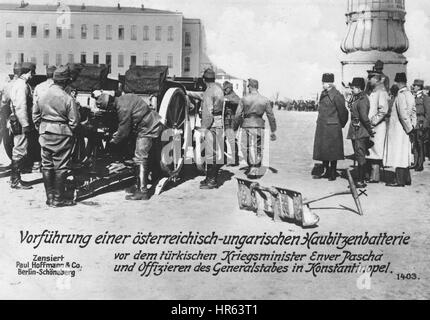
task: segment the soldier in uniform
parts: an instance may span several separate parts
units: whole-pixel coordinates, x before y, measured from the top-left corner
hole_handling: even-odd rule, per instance
[[[395,168],[395,182],[385,184],[390,187],[403,187],[412,183],[409,168],[412,162],[411,151],[411,136],[416,126],[417,121],[415,103],[414,97],[407,87],[407,78],[405,73],[398,73],[394,79],[400,89],[395,100],[390,118],[384,152],[384,166]]]
[[[347,139],[353,140],[352,141],[355,157],[358,163],[358,179],[356,183],[357,188],[365,188],[366,186],[364,181],[365,177],[365,173],[366,155],[368,151],[369,141],[369,137],[373,136],[373,133],[368,115],[369,114],[370,104],[367,96],[364,91],[366,86],[364,78],[354,78],[352,82],[349,86],[352,90],[353,96],[350,102],[351,120],[350,127],[348,133]]]
[[[125,94],[119,97],[113,97],[107,94],[101,94],[97,100],[97,106],[104,110],[113,108],[117,113],[119,124],[118,129],[114,134],[110,143],[116,145],[122,142],[129,137],[131,133],[135,133],[137,137],[136,142],[134,161],[137,169],[137,187],[134,193],[126,196],[126,200],[150,200],[149,191],[147,187],[148,183],[149,169],[149,161],[150,151],[153,145],[155,139],[158,139],[163,129],[162,118],[156,111],[152,110],[148,104],[140,97],[134,94]]]
[[[204,71],[203,79],[207,85],[207,88],[202,97],[202,119],[201,128],[205,141],[205,154],[207,170],[206,171],[206,177],[200,184],[200,189],[213,189],[218,188],[218,184],[217,180],[219,171],[222,167],[224,152],[223,119],[224,93],[221,87],[215,81],[215,73],[211,68]]]
[[[322,161],[324,170],[320,175],[314,175],[314,179],[321,179],[326,178],[330,181],[335,181],[337,177],[337,161],[344,159],[343,135],[342,130],[346,125],[348,121],[348,111],[345,104],[345,98],[334,86],[334,74],[327,73],[322,76],[323,90],[320,96],[320,100],[319,104],[317,126],[315,134],[313,158],[316,161]]]
[[[242,132],[241,142],[243,155],[246,157],[248,164],[248,168],[247,175],[249,179],[257,179],[264,175],[263,174],[261,167],[263,156],[262,151],[262,143],[264,139],[265,122],[262,117],[265,113],[269,121],[271,132],[271,140],[276,141],[276,134],[277,126],[273,111],[269,100],[258,92],[259,82],[254,79],[249,79],[248,84],[249,94],[241,99],[236,114],[235,127],[238,128],[239,126],[243,129]]]
[[[55,70],[53,77],[53,82],[44,90],[37,95],[34,105],[33,116],[34,123],[40,134],[39,141],[41,146],[42,166],[42,171],[47,200],[46,204],[51,207],[62,207],[75,205],[74,201],[64,199],[65,183],[67,175],[71,169],[71,159],[74,141],[74,132],[79,123],[79,114],[75,101],[70,95],[66,93],[65,89],[70,80],[70,72],[68,68],[62,66]]]
[[[417,125],[414,132],[413,147],[414,161],[415,166],[414,167],[415,171],[420,172],[424,170],[423,166],[427,149],[426,146],[429,140],[430,120],[430,97],[426,96],[423,91],[424,87],[424,80],[415,80],[413,84],[413,92],[415,96],[416,109],[417,121]]]
[[[32,189],[32,187],[23,184],[21,178],[21,171],[24,167],[28,154],[29,139],[34,129],[34,127],[31,115],[32,109],[32,94],[31,89],[27,82],[30,80],[35,73],[35,66],[33,63],[23,62],[21,66],[19,77],[14,83],[10,91],[11,107],[11,114],[17,121],[12,121],[11,126],[13,128],[14,144],[12,155],[12,168],[10,184],[11,188],[25,190]]]
[[[238,166],[238,158],[237,133],[234,129],[234,119],[240,100],[239,96],[234,92],[232,83],[225,81],[223,85],[224,94],[225,100],[224,123],[225,131],[227,146],[227,166]]]

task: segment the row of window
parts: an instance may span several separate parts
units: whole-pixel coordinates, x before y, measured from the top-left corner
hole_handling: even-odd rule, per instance
[[[64,33],[68,30],[68,39],[75,39],[75,27],[72,23],[69,29],[64,29],[60,27],[55,27],[56,38],[61,39],[65,36]],[[80,26],[80,39],[89,39],[88,25],[84,24]],[[132,25],[130,29],[130,39],[134,41],[138,40],[138,25]],[[105,34],[106,40],[113,40],[113,25],[106,25]],[[118,40],[125,40],[126,34],[124,25],[118,26],[117,35]],[[162,32],[163,28],[160,26],[155,26],[155,41],[162,41]],[[100,25],[93,25],[93,39],[97,40],[101,38],[100,29]],[[150,26],[143,26],[143,41],[150,41]],[[38,27],[36,24],[32,24],[30,28],[30,38],[37,38],[38,34]],[[49,24],[44,24],[42,33],[44,38],[50,38],[51,29]],[[167,28],[167,41],[174,41],[174,29],[172,25]],[[25,34],[25,26],[21,23],[18,27],[18,38],[24,38]],[[6,23],[6,38],[12,38],[12,23]],[[188,32],[185,33],[185,46],[191,46],[191,34]]]
[[[55,56],[55,65],[61,65],[64,63],[75,63],[75,56],[72,52],[67,55],[67,61],[63,61],[63,54],[57,53]],[[121,68],[125,67],[125,55],[121,53],[118,56],[118,67]],[[50,56],[48,52],[43,53],[43,65],[47,66],[51,64],[50,60]],[[184,60],[184,71],[189,72],[190,70],[191,60],[188,56]],[[80,53],[80,63],[90,63],[88,58],[88,54],[84,52]],[[101,63],[100,57],[99,53],[95,52],[92,56],[93,58],[92,63],[97,64]],[[169,68],[173,68],[173,54],[167,54],[167,65]],[[105,58],[105,63],[110,66],[112,65],[112,53],[106,53]],[[12,61],[13,61],[11,52],[6,52],[6,65],[12,65]],[[130,65],[138,65],[137,55],[133,54],[130,57]],[[162,65],[161,56],[158,52],[155,57],[154,65]],[[149,65],[149,54],[144,52],[143,57],[143,65]],[[25,57],[24,53],[18,53],[18,62],[25,62]],[[34,53],[27,61],[31,61],[32,63],[37,64],[37,59]]]

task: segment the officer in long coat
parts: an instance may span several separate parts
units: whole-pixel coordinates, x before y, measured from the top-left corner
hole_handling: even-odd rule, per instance
[[[409,169],[412,161],[411,146],[411,136],[416,125],[416,114],[415,101],[414,97],[407,87],[407,78],[405,73],[397,73],[395,81],[400,89],[393,105],[388,127],[387,138],[384,155],[384,166],[395,168],[396,177],[394,183],[387,183],[387,186],[394,187],[403,187],[411,184],[411,177]]]
[[[64,195],[66,178],[71,169],[71,160],[74,141],[74,133],[79,123],[79,113],[74,99],[64,90],[70,80],[70,70],[66,67],[59,67],[54,73],[53,78],[53,82],[46,90],[37,95],[34,105],[33,116],[34,123],[40,134],[39,141],[41,146],[42,166],[42,171],[47,200],[46,204],[51,207],[55,208],[75,205],[74,201],[65,199]]]
[[[258,92],[259,82],[254,79],[249,79],[248,84],[249,94],[244,97],[240,100],[239,106],[236,112],[235,128],[241,127],[242,131],[241,142],[243,155],[246,157],[249,167],[247,173],[248,179],[257,179],[263,176],[264,174],[261,167],[263,158],[263,148],[262,143],[264,139],[265,122],[262,117],[265,113],[268,119],[271,132],[271,140],[276,141],[276,133],[277,127],[276,120],[274,116],[272,106],[269,100]]]
[[[344,97],[334,86],[334,74],[327,73],[322,76],[323,90],[321,94],[318,111],[318,117],[315,135],[313,157],[314,161],[323,161],[324,172],[319,175],[314,176],[315,179],[327,178],[331,181],[335,181],[337,174],[337,160],[344,160],[344,154],[343,135],[342,130],[346,125],[348,121],[348,111],[345,105],[345,101]]]
[[[429,141],[430,119],[430,97],[426,96],[423,91],[424,87],[424,80],[415,80],[413,86],[413,92],[415,95],[416,108],[417,120],[417,124],[416,129],[413,136],[413,148],[415,165],[414,169],[419,172],[424,170],[423,164],[424,164],[428,141]]]
[[[119,144],[129,137],[131,133],[137,134],[134,160],[137,170],[137,184],[136,193],[126,196],[126,200],[149,200],[150,197],[148,188],[147,188],[150,169],[149,162],[150,152],[155,141],[161,135],[163,128],[162,120],[161,116],[146,103],[142,98],[135,94],[126,94],[115,98],[107,94],[102,94],[97,100],[97,106],[102,109],[106,109],[110,108],[116,111],[118,117],[119,125],[110,142],[115,145]]]
[[[367,186],[364,182],[365,176],[366,155],[368,151],[369,139],[373,134],[371,127],[370,121],[368,116],[370,107],[369,99],[368,98],[364,91],[366,84],[364,78],[354,78],[350,86],[352,90],[353,96],[350,104],[351,120],[347,138],[348,139],[352,140],[355,157],[358,163],[358,179],[355,185],[359,188],[363,188]]]
[[[387,129],[387,124],[386,119],[389,112],[389,96],[384,84],[384,76],[380,72],[374,71],[368,71],[369,75],[369,81],[372,91],[369,97],[370,104],[369,117],[374,133],[374,137],[371,138],[372,146],[367,157],[369,167],[366,172],[370,175],[369,179],[369,183],[380,183],[380,171],[384,154],[384,148]]]
[[[13,132],[14,140],[14,145],[12,153],[12,169],[10,183],[11,188],[16,189],[27,190],[32,188],[22,183],[20,171],[24,168],[28,153],[29,139],[34,127],[31,114],[32,114],[32,91],[28,83],[28,82],[35,73],[35,66],[33,63],[23,62],[21,66],[19,77],[14,83],[10,91],[10,100],[11,114],[16,117],[19,124]]]
[[[206,171],[206,177],[200,184],[200,189],[213,189],[218,187],[218,183],[217,181],[218,175],[224,161],[224,138],[223,119],[224,93],[220,85],[215,82],[215,73],[211,68],[204,71],[203,79],[207,85],[207,88],[202,97],[202,115],[201,130],[205,139],[205,154],[207,170]]]
[[[234,120],[237,109],[240,101],[240,97],[234,92],[232,83],[225,81],[223,84],[224,96],[225,100],[224,121],[224,126],[227,145],[227,166],[238,166],[238,156],[237,135],[237,131],[234,130]]]

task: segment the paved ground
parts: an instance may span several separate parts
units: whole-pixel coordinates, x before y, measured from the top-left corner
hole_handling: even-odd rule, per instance
[[[238,209],[236,194],[238,185],[232,175],[244,175],[237,168],[223,173],[225,182],[219,190],[203,192],[198,191],[199,177],[190,180],[147,202],[126,202],[123,190],[102,195],[67,209],[48,209],[44,204],[44,192],[41,184],[35,186],[35,190],[14,192],[9,189],[6,178],[0,178],[0,298],[59,298],[168,299],[339,299],[350,298],[355,299],[430,298],[430,277],[428,273],[430,240],[430,195],[429,190],[430,168],[427,162],[425,172],[419,174],[413,173],[413,187],[401,189],[388,189],[383,184],[368,186],[369,197],[362,200],[365,216],[361,217],[351,212],[339,210],[315,210],[322,219],[317,230],[302,230],[299,226],[283,223],[275,224],[268,218],[259,218],[252,214]],[[384,253],[384,261],[390,261],[393,274],[373,276],[370,290],[358,290],[356,282],[358,275],[327,274],[314,278],[309,274],[300,273],[274,274],[225,274],[215,277],[205,274],[166,274],[159,277],[144,278],[137,274],[113,273],[115,252],[159,252],[163,250],[182,250],[199,251],[198,247],[138,246],[89,246],[82,250],[73,245],[53,246],[46,245],[36,250],[27,245],[21,245],[19,231],[24,229],[38,234],[45,229],[58,230],[63,233],[103,234],[104,232],[129,234],[141,231],[163,234],[193,231],[203,234],[214,231],[221,234],[278,234],[301,235],[316,231],[327,235],[330,231],[353,235],[367,232],[372,233],[409,234],[412,239],[408,247],[373,248],[376,253]],[[333,183],[311,180],[313,135],[315,128],[316,113],[277,112],[279,126],[278,141],[271,146],[271,166],[277,169],[278,173],[268,173],[262,181],[263,185],[286,187],[300,191],[308,198],[346,189],[347,181],[340,179]],[[29,261],[33,254],[64,254],[69,261],[75,260],[84,267],[68,286],[59,285],[57,277],[17,276],[16,261]],[[292,251],[310,253],[303,247],[265,247],[255,246],[243,250],[253,252]],[[319,203],[318,207],[336,207],[340,204],[353,207],[352,197],[344,196]],[[417,274],[420,280],[395,280],[398,272]],[[217,246],[204,248],[209,252],[222,252],[226,247]],[[334,248],[319,248],[320,253],[336,253]],[[372,246],[352,249],[358,252],[369,252]],[[339,164],[341,169],[352,165],[350,160]],[[26,175],[25,180],[38,179],[39,175]],[[346,141],[346,154],[352,151]],[[3,153],[0,164],[7,164]]]

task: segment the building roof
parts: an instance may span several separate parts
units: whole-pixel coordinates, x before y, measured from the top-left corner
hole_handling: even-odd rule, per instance
[[[168,11],[148,8],[144,7],[120,7],[120,9],[116,6],[92,6],[72,5],[68,6],[62,2],[62,6],[66,6],[70,9],[72,13],[83,13],[90,12],[95,13],[130,14],[128,13],[137,14],[141,13],[146,14],[181,14],[178,12]],[[30,12],[35,11],[56,12],[59,7],[54,5],[37,5],[29,4],[22,6],[20,2],[17,1],[17,3],[0,3],[0,10],[7,11],[17,11]]]

